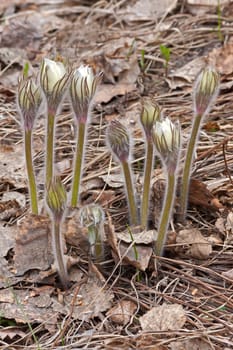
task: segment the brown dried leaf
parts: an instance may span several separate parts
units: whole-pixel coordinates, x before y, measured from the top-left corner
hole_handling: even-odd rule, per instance
[[[34,297],[29,295],[28,290],[24,290],[14,289],[12,287],[0,290],[1,316],[7,319],[14,319],[17,323],[21,323],[26,324],[29,322],[32,324],[38,323],[42,323],[45,328],[49,330],[54,330],[55,325],[57,325],[57,314],[49,307],[52,303],[50,296],[51,291],[49,290],[47,296],[45,290],[41,296]],[[39,302],[39,298],[43,298],[41,302]],[[44,303],[45,298],[48,302]]]
[[[191,350],[189,349],[196,350],[209,350],[213,349],[211,345],[207,341],[197,338],[193,339],[188,339],[183,341],[179,341],[171,342],[170,344],[171,350]]]
[[[16,270],[18,275],[22,275],[27,271],[31,269],[35,269],[44,270],[48,269],[53,261],[53,258],[51,250],[50,229],[50,221],[48,217],[44,216],[34,215],[30,214],[23,219],[18,222],[18,229],[16,237],[15,246],[15,252],[14,261]]]
[[[193,15],[197,15],[200,16],[205,14],[206,13],[216,13],[216,9],[218,5],[222,7],[230,3],[233,0],[187,0],[186,2],[187,4],[186,5],[188,9]]]
[[[205,259],[209,257],[209,256],[212,252],[212,246],[210,242],[204,237],[198,229],[194,228],[190,229],[180,230],[177,236],[176,243],[181,246],[183,245],[186,248],[183,248],[179,247],[178,250],[182,250],[185,251],[185,255],[198,259]],[[188,248],[186,247],[189,246]]]
[[[124,83],[119,83],[116,85],[107,84],[103,84],[99,87],[95,96],[95,102],[96,104],[107,103],[115,97],[118,96],[126,95],[133,92],[137,92],[136,84],[132,83],[126,83],[122,82]]]
[[[15,227],[11,226],[4,226],[4,225],[1,221],[0,223],[0,257],[2,257],[6,256],[9,250],[14,247],[15,241],[15,234],[16,230]]]
[[[211,64],[215,66],[219,73],[223,74],[228,75],[232,74],[233,70],[233,43],[229,41],[229,43],[223,46],[223,47],[212,49],[214,50],[209,53],[208,59]]]
[[[177,0],[162,0],[164,1],[156,0],[139,0],[134,4],[136,5],[129,5],[126,11],[127,11],[125,15],[125,20],[129,21],[146,20],[151,19],[155,20],[170,12],[171,11],[176,8],[177,2]]]
[[[18,338],[24,338],[26,335],[26,333],[22,331],[19,327],[11,326],[7,327],[5,327],[0,329],[0,339],[5,340],[6,338],[10,338],[8,339],[12,340],[17,337]]]
[[[137,309],[137,304],[129,300],[121,300],[113,307],[107,312],[107,316],[115,323],[119,324],[120,325],[126,325],[130,320],[133,315]]]
[[[176,304],[167,305],[169,304],[162,304],[164,305],[154,307],[141,317],[139,319],[143,331],[168,331],[181,329],[184,325],[186,321],[186,317],[185,312],[182,305]]]

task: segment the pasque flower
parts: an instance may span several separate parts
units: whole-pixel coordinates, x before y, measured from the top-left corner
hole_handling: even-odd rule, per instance
[[[52,108],[56,110],[58,106],[61,102],[61,100],[66,90],[68,83],[69,79],[69,75],[66,71],[65,67],[63,63],[54,61],[47,58],[44,58],[41,65],[40,72],[40,83],[45,95],[48,102],[48,108]]]
[[[159,106],[151,101],[145,101],[142,112],[140,118],[141,123],[144,130],[146,141],[146,156],[144,168],[143,191],[142,195],[141,212],[141,225],[143,229],[147,229],[148,213],[149,202],[150,186],[151,174],[153,166],[153,158],[154,154],[153,149],[153,143],[152,139],[153,127],[157,121],[159,121],[161,117],[160,109]]]
[[[23,78],[19,80],[18,89],[18,93],[17,100],[22,119],[22,124],[24,135],[24,149],[26,164],[29,186],[31,209],[33,214],[38,214],[37,191],[36,186],[36,182],[34,172],[32,156],[32,131],[35,119],[39,111],[42,102],[41,91],[32,78]]]
[[[125,126],[117,120],[113,120],[108,124],[106,135],[107,143],[112,153],[120,163],[123,171],[125,182],[125,186],[129,205],[130,217],[132,225],[137,225],[138,221],[137,208],[136,204],[134,191],[133,186],[131,171],[129,163],[130,151],[130,139],[129,135]]]
[[[202,71],[201,72],[197,78],[194,88],[194,114],[197,115],[203,115],[207,114],[218,93],[219,87],[219,76],[217,72],[213,69],[211,67],[207,67]]]
[[[102,73],[94,75],[93,71],[91,67],[82,65],[74,71],[71,78],[70,91],[71,100],[73,109],[78,122],[83,122],[85,123],[88,117],[89,112],[91,108],[93,99],[96,92],[97,88],[100,83],[102,79]]]
[[[61,231],[61,226],[67,202],[67,197],[66,192],[64,186],[61,181],[59,177],[54,177],[50,183],[47,189],[47,193],[46,200],[51,216],[52,220],[52,244],[55,264],[63,287],[66,288],[68,287],[68,282],[69,282],[65,259],[64,260],[63,245],[63,241]]]
[[[174,123],[171,122],[170,119],[167,118],[162,121],[155,124],[153,131],[153,139],[157,153],[161,159],[164,165],[164,169],[166,173],[167,177],[167,181],[166,194],[164,200],[160,221],[158,231],[158,235],[156,243],[156,248],[155,250],[157,255],[162,255],[164,246],[166,239],[167,234],[167,230],[172,212],[174,200],[176,195],[177,171],[179,158],[179,154],[181,146],[181,139],[180,126],[178,122]]]
[[[102,207],[96,204],[91,204],[85,206],[81,208],[79,212],[79,216],[80,222],[82,226],[87,228],[88,232],[88,238],[90,246],[91,254],[98,260],[100,260],[103,256],[103,251],[104,229],[104,224],[105,216]]]
[[[213,68],[207,67],[199,74],[194,85],[194,91],[193,95],[194,101],[194,113],[192,129],[188,144],[185,160],[183,171],[182,181],[180,195],[180,216],[179,214],[180,221],[184,222],[186,214],[188,197],[191,169],[197,141],[202,122],[205,116],[206,116],[215,100],[216,100],[219,89],[219,84],[220,82],[219,75]]]
[[[25,79],[23,78],[19,80],[18,89],[18,96],[17,100],[18,104],[21,114],[23,122],[24,129],[28,131],[28,130],[32,130],[36,116],[37,116],[42,100],[41,92],[39,86],[36,85],[35,81],[31,78]]]
[[[47,188],[53,177],[53,169],[54,147],[54,140],[55,118],[56,114],[64,96],[68,85],[70,74],[66,72],[65,66],[62,62],[58,62],[51,60],[47,58],[44,58],[41,65],[40,70],[40,84],[43,91],[45,95],[47,102],[47,133],[46,156],[46,184]]]
[[[92,68],[88,66],[82,66],[73,71],[71,78],[70,89],[70,96],[73,109],[77,123],[78,127],[78,131],[76,149],[76,154],[74,164],[73,175],[73,179],[71,201],[71,206],[76,208],[78,200],[82,169],[82,164],[84,155],[85,147],[86,132],[88,121],[91,111],[94,96],[96,92],[97,88],[101,81],[102,74],[94,75]]]

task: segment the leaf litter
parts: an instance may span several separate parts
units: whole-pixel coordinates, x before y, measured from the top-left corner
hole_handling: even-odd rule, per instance
[[[73,2],[39,2],[31,9],[23,8],[20,0],[16,7],[9,2],[1,4],[0,10],[6,21],[2,22],[0,34],[3,52],[0,57],[2,81],[0,86],[1,188],[0,198],[3,210],[0,229],[2,233],[0,306],[1,320],[13,320],[17,325],[14,336],[9,328],[2,325],[0,330],[8,335],[1,334],[1,345],[7,342],[16,347],[22,341],[29,348],[38,348],[27,324],[31,325],[42,349],[62,348],[62,342],[73,348],[126,349],[213,349],[232,348],[232,318],[232,184],[230,180],[233,164],[232,151],[233,145],[232,123],[231,42],[223,45],[218,36],[218,15],[214,7],[203,16],[190,14],[191,1],[185,8],[179,1],[170,2],[171,7],[159,8],[160,13],[136,13],[142,4],[139,0],[130,4],[136,12],[129,11],[129,2],[95,2],[92,6],[84,1],[78,5]],[[35,240],[35,247],[42,245],[38,261],[33,247],[31,257],[26,247],[31,244],[30,240],[18,243],[16,221],[24,222],[25,196],[28,196],[20,129],[15,108],[15,88],[24,60],[31,60],[33,68],[37,68],[42,56],[53,56],[59,53],[68,58],[72,64],[88,63],[93,65],[97,71],[105,70],[104,84],[97,97],[95,114],[89,131],[82,198],[84,204],[94,200],[103,203],[109,220],[106,221],[106,259],[97,268],[100,272],[93,272],[90,264],[85,230],[81,231],[74,218],[68,218],[66,235],[67,253],[71,262],[70,271],[74,285],[66,294],[60,291],[49,258],[49,249],[42,251],[48,241]],[[191,88],[197,72],[206,61],[216,65],[222,76],[220,96],[209,118],[217,122],[215,132],[208,128],[202,132],[195,161],[193,177],[198,180],[192,193],[189,211],[189,227],[179,227],[173,222],[174,238],[166,256],[158,259],[153,265],[153,233],[150,241],[147,235],[139,241],[133,236],[129,239],[126,227],[127,214],[125,197],[121,179],[115,171],[117,165],[110,158],[104,144],[106,120],[112,118],[127,119],[126,123],[136,136],[133,166],[137,173],[137,189],[142,185],[142,174],[140,163],[144,158],[143,140],[137,123],[131,123],[131,118],[137,109],[132,109],[132,103],[141,103],[141,97],[151,96],[161,104],[165,114],[181,121],[185,142],[189,134],[192,116]],[[64,109],[58,119],[57,132],[65,137],[58,138],[56,155],[58,163],[72,158],[73,145],[70,136],[70,111]],[[44,129],[40,118],[35,135],[35,157],[37,170],[42,171],[44,153],[43,146]],[[223,36],[231,36],[230,18],[231,2],[225,2],[221,7],[223,18],[220,29]],[[151,203],[152,223],[156,223],[156,213],[161,205],[162,189],[161,183],[153,194],[157,201]],[[159,47],[160,43],[171,48],[171,56],[166,77]],[[70,165],[63,170],[59,169],[68,187],[71,181]],[[17,37],[11,35],[12,26],[17,26],[22,34],[18,45],[13,45]],[[11,51],[16,47],[24,46],[27,41],[26,51]],[[143,70],[137,63],[141,61],[145,51]],[[158,173],[156,169],[153,174],[155,183]],[[138,319],[145,320],[145,324],[139,324]],[[96,177],[101,180],[90,183]],[[34,29],[29,33],[31,24]]]

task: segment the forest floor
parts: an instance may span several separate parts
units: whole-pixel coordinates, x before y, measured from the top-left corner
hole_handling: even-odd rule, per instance
[[[233,116],[232,112],[233,96],[233,1],[226,1],[224,6],[201,6],[205,1],[171,1],[143,1],[39,0],[34,2],[2,0],[0,6],[0,178],[0,349],[112,349],[194,350],[233,349],[233,211]],[[38,116],[34,130],[33,151],[41,213],[39,217],[31,216],[23,150],[22,132],[16,101],[18,79],[28,61],[30,74],[37,75],[43,57],[62,60],[77,68],[83,63],[92,66],[96,73],[103,71],[103,81],[96,96],[88,132],[81,190],[80,206],[93,203],[101,205],[105,213],[105,257],[97,263],[88,254],[87,238],[77,222],[77,210],[68,210],[63,227],[69,264],[70,288],[64,292],[60,287],[56,272],[51,267],[52,258],[48,243],[50,222],[44,207],[44,177],[45,113]],[[207,65],[215,66],[221,77],[220,91],[216,102],[202,126],[195,156],[186,225],[179,223],[175,212],[169,231],[164,257],[155,257],[153,238],[161,208],[165,184],[164,172],[157,159],[153,171],[149,231],[133,235],[128,226],[128,212],[121,169],[111,156],[105,142],[105,131],[109,121],[117,119],[126,125],[132,136],[132,166],[137,196],[141,195],[145,154],[145,142],[139,120],[144,100],[150,98],[161,106],[164,115],[181,124],[183,145],[180,168],[182,170],[184,155],[192,124],[193,114],[192,92],[196,75]],[[68,97],[56,119],[56,169],[69,193],[72,177],[72,164],[76,142],[76,127]],[[165,53],[170,56],[166,65]]]

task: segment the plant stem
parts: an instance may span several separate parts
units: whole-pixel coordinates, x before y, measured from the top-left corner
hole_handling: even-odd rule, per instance
[[[166,194],[164,200],[163,208],[158,231],[158,235],[156,243],[156,247],[155,251],[157,256],[161,256],[163,254],[163,250],[167,235],[167,229],[168,227],[171,214],[175,197],[176,181],[176,176],[174,172],[170,174],[168,171],[167,179],[167,183]]]
[[[72,207],[76,207],[77,205],[79,194],[80,183],[82,170],[82,164],[84,153],[84,148],[86,129],[86,123],[80,122],[78,124],[78,135],[76,149],[76,156],[73,174],[72,194],[71,201],[71,205]]]
[[[48,113],[47,126],[47,133],[46,160],[46,187],[48,187],[53,177],[53,169],[54,149],[54,132],[55,118],[55,114]]]
[[[127,161],[123,161],[125,162],[122,162],[122,167],[125,179],[126,188],[128,200],[130,215],[130,217],[132,225],[137,225],[138,223],[138,219],[137,210],[133,186],[130,169],[129,164]]]
[[[144,182],[142,199],[141,208],[141,223],[142,229],[147,229],[148,215],[149,198],[150,192],[150,187],[151,173],[153,165],[153,145],[152,141],[148,140],[147,143],[147,149],[145,165],[144,170],[145,168],[144,175]]]
[[[203,115],[197,115],[194,117],[194,121],[192,129],[191,135],[188,146],[185,160],[183,173],[181,189],[180,196],[180,209],[179,220],[182,222],[186,221],[185,220],[186,212],[187,209],[188,195],[190,179],[191,169],[194,152],[197,139],[197,137],[200,127],[202,116]]]
[[[27,173],[28,177],[29,187],[30,197],[31,207],[32,213],[37,215],[38,213],[37,193],[36,184],[33,166],[32,155],[32,131],[30,130],[25,130],[24,137],[25,154],[26,162]]]
[[[61,282],[64,289],[68,288],[69,281],[67,271],[65,264],[65,261],[63,251],[63,245],[62,238],[60,230],[61,224],[61,220],[56,220],[56,218],[53,218],[53,227],[52,242],[54,257],[55,262],[60,279]]]

